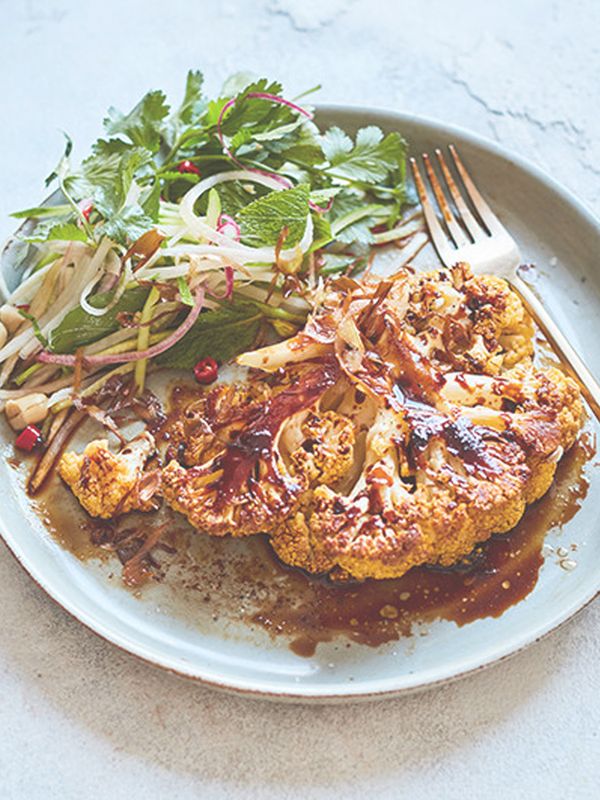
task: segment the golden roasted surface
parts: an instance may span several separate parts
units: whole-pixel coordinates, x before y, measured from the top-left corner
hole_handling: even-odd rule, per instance
[[[562,453],[572,445],[582,426],[582,405],[578,387],[558,369],[533,366],[533,326],[519,299],[499,277],[473,275],[467,265],[418,275],[406,269],[387,279],[335,279],[316,290],[314,312],[296,337],[240,357],[239,362],[253,370],[245,383],[215,386],[184,406],[171,428],[167,463],[160,473],[160,492],[168,504],[202,532],[215,536],[269,533],[274,550],[285,563],[313,572],[376,578],[395,577],[422,563],[449,565],[469,554],[477,543],[514,527],[528,505],[547,491]],[[113,456],[103,442],[92,442],[82,455],[65,454],[59,472],[91,515],[109,517],[133,508],[149,508],[143,470],[154,444],[148,439]]]
[[[145,464],[155,450],[154,438],[148,433],[144,433],[131,441],[117,454],[110,451],[106,440],[98,440],[90,442],[81,454],[68,452],[63,455],[58,466],[59,475],[71,489],[82,505],[89,514],[96,517],[107,518],[133,510],[147,511],[153,508],[152,500],[144,490],[149,481],[142,477]]]

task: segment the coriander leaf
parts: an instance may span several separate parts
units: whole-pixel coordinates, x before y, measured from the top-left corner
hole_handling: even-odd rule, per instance
[[[158,222],[160,209],[160,204],[161,186],[159,181],[155,180],[151,186],[146,188],[144,192],[140,196],[139,201],[142,209],[154,222]]]
[[[72,209],[70,215],[64,215],[43,219],[38,222],[30,235],[24,236],[23,240],[29,242],[45,242],[51,240],[69,240],[65,233],[77,231],[76,239],[82,241],[87,241],[87,237],[83,231],[74,224],[74,222],[67,220],[75,218]]]
[[[347,134],[339,128],[335,126],[327,131],[322,137],[322,149],[327,159],[330,163],[334,164],[353,150],[353,142]]]
[[[229,145],[230,149],[234,152],[239,150],[243,145],[247,144],[252,141],[253,137],[250,129],[246,127],[242,127],[234,134],[230,141]]]
[[[183,123],[190,124],[204,109],[204,101],[202,93],[203,81],[203,74],[198,70],[194,71],[190,70],[187,76],[183,103],[175,114]]]
[[[260,131],[254,134],[254,139],[260,142],[264,142],[278,140],[285,140],[286,135],[291,133],[304,124],[304,118],[299,115],[297,119],[289,123],[281,125],[278,127],[269,129],[264,131]]]
[[[79,347],[90,344],[118,330],[120,326],[117,317],[118,312],[136,312],[141,310],[148,294],[148,289],[144,287],[135,287],[126,291],[115,305],[102,316],[92,316],[79,306],[68,313],[57,327],[51,332],[51,347],[55,353],[73,353]],[[89,298],[88,302],[95,308],[103,308],[112,300],[113,292],[95,295]],[[132,331],[132,338],[136,334]]]
[[[269,126],[274,126],[292,122],[296,119],[297,113],[285,105],[277,104],[266,98],[249,97],[250,94],[260,93],[280,96],[283,90],[282,85],[277,82],[271,82],[263,78],[245,87],[236,97],[235,104],[228,109],[222,121],[222,132],[228,136],[232,136],[244,126],[251,126],[255,132],[264,131]]]
[[[115,212],[97,201],[96,207],[105,218],[105,222],[100,225],[98,229],[99,236],[106,236],[115,241],[124,245],[139,238],[143,234],[152,228],[154,223],[152,218],[145,212],[139,204],[128,205]]]
[[[108,155],[93,155],[89,157],[82,163],[80,173],[69,177],[66,182],[68,186],[78,198],[90,197],[99,198],[105,206],[110,205],[113,209],[117,209],[124,203],[134,178],[148,177],[152,163],[152,155],[147,149],[139,147],[131,147],[121,153],[115,152]]]
[[[287,160],[302,166],[315,166],[323,162],[323,152],[321,148],[320,138],[317,127],[311,122],[303,118],[299,127],[290,134],[286,135],[275,142],[269,142],[263,145],[270,153],[279,153]]]
[[[94,155],[83,161],[81,173],[72,177],[70,187],[80,197],[92,196],[95,208],[104,219],[96,229],[96,236],[107,236],[123,244],[136,239],[143,233],[152,227],[157,208],[156,188],[147,192],[137,201],[133,198],[137,197],[140,191],[136,185],[139,180],[145,179],[152,163],[151,153],[146,148],[132,147],[121,153],[114,153],[105,157]]]
[[[99,138],[92,147],[92,151],[96,156],[107,157],[116,154],[121,154],[135,145],[125,142],[120,139],[112,138],[107,140],[105,139]]]
[[[168,114],[169,110],[164,93],[158,89],[147,93],[142,99],[128,114],[124,115],[112,106],[109,110],[104,122],[104,126],[107,133],[112,136],[120,134],[128,138],[132,143],[146,148],[153,153],[158,152],[161,142],[161,123]]]
[[[184,97],[181,104],[164,123],[161,132],[163,138],[167,145],[171,148],[169,161],[181,146],[181,137],[187,138],[193,129],[193,125],[200,125],[199,133],[203,132],[201,129],[203,125],[201,118],[205,111],[207,103],[202,94],[203,77],[201,72],[190,70],[187,75]]]
[[[294,247],[302,238],[306,227],[309,210],[309,187],[306,183],[294,188],[280,191],[274,191],[242,208],[238,214],[238,220],[241,226],[242,240],[248,244],[273,246],[277,244],[283,228],[288,228],[288,233],[285,240],[285,248]]]
[[[334,174],[349,180],[375,184],[384,181],[390,172],[402,170],[406,153],[406,143],[396,132],[385,136],[379,127],[369,126],[358,131],[355,144],[352,148],[352,141],[338,128],[332,128],[323,136],[322,143],[323,150],[332,166]]]
[[[209,356],[221,363],[225,363],[242,352],[252,347],[263,315],[252,302],[241,301],[225,305],[213,310],[203,311],[189,332],[171,348],[154,359],[164,367],[183,369],[191,369],[201,359]]]
[[[66,222],[57,224],[51,229],[47,238],[48,241],[58,240],[67,241],[78,241],[85,242],[87,241],[87,237],[84,231],[74,223],[70,222]]]
[[[221,89],[220,94],[221,97],[229,98],[237,95],[256,80],[256,75],[249,72],[240,71],[233,74],[226,79]]]

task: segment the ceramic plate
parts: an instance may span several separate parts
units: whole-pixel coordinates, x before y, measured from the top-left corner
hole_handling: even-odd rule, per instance
[[[498,661],[531,644],[573,616],[598,593],[600,582],[600,471],[589,463],[583,481],[587,496],[572,521],[547,533],[546,557],[530,595],[497,618],[487,617],[461,626],[446,620],[432,621],[409,636],[374,647],[341,637],[319,644],[312,656],[293,653],[285,636],[273,637],[264,626],[244,624],[228,616],[223,606],[225,593],[231,606],[242,609],[257,598],[247,596],[248,580],[239,571],[254,542],[218,542],[218,554],[238,567],[238,584],[235,569],[228,573],[169,574],[169,580],[147,586],[135,594],[122,587],[119,565],[109,558],[80,560],[48,533],[24,492],[22,476],[10,463],[12,435],[2,427],[5,455],[0,466],[1,480],[0,529],[6,543],[24,568],[62,607],[105,639],[153,664],[218,687],[282,699],[342,700],[403,693],[451,680]],[[337,124],[350,131],[368,123],[404,133],[414,154],[453,142],[501,219],[519,242],[524,259],[539,265],[538,289],[550,310],[596,374],[600,374],[600,351],[595,345],[600,335],[600,273],[595,266],[600,247],[600,223],[569,193],[532,166],[492,144],[462,130],[408,115],[344,107],[321,107],[318,121],[323,125]],[[64,504],[58,534],[67,538],[72,501],[58,488],[44,502]],[[202,561],[212,540],[202,538],[196,557]],[[556,552],[568,555],[577,568],[564,569]],[[431,250],[419,258],[437,266]]]

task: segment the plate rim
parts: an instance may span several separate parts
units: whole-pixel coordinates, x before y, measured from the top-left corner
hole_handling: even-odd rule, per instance
[[[44,569],[28,558],[0,513],[0,534],[10,553],[29,576],[52,600],[72,617],[102,639],[148,664],[209,687],[240,695],[277,701],[335,703],[398,697],[437,687],[472,675],[508,659],[557,630],[600,596],[600,573],[596,586],[563,608],[543,624],[506,640],[504,644],[491,650],[486,655],[464,660],[462,668],[456,669],[453,663],[434,677],[420,672],[387,678],[381,688],[382,679],[372,679],[354,684],[344,683],[339,686],[297,685],[292,692],[284,688],[268,688],[268,679],[220,678],[209,668],[199,668],[191,664],[189,668],[164,652],[150,652],[141,641],[137,642],[114,630],[93,612],[81,607],[44,575]],[[514,165],[537,180],[573,208],[592,227],[600,233],[600,220],[584,201],[537,165],[493,140],[457,125],[427,116],[394,110],[389,107],[347,103],[341,104],[325,103],[315,105],[316,115],[361,114],[395,122],[401,132],[404,123],[421,125],[437,131],[445,138],[455,136]]]

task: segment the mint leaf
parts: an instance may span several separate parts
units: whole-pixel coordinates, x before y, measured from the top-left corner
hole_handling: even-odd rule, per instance
[[[264,245],[273,246],[277,244],[283,228],[287,228],[288,232],[285,241],[284,247],[288,248],[296,245],[301,239],[305,230],[309,209],[309,185],[303,184],[295,188],[279,191],[274,191],[242,208],[238,214],[238,220],[241,227],[243,242],[257,246]]]
[[[109,110],[104,122],[105,131],[111,136],[120,135],[127,137],[132,144],[144,147],[154,153],[158,152],[161,142],[161,123],[168,114],[169,110],[164,93],[158,89],[147,93],[137,105],[127,114],[123,114],[112,106]]]
[[[91,315],[79,306],[68,313],[57,327],[51,332],[51,347],[55,353],[73,353],[79,347],[90,344],[121,328],[117,319],[118,312],[136,312],[142,309],[149,291],[146,287],[135,287],[126,291],[115,305],[102,316]],[[110,302],[113,296],[113,292],[95,295],[87,300],[94,308],[103,308]],[[131,337],[135,336],[134,330]]]
[[[180,341],[155,359],[162,366],[180,369],[192,369],[200,359],[210,356],[222,364],[253,346],[263,315],[252,302],[241,301],[228,304],[216,309],[202,312],[193,327]]]

